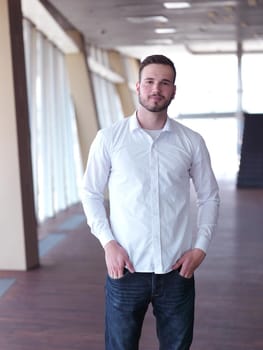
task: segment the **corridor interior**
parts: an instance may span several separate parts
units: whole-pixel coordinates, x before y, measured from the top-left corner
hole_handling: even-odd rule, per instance
[[[39,268],[27,272],[9,271],[0,271],[0,350],[104,350],[104,281],[106,272],[103,251],[98,242],[90,233],[80,204],[79,203],[43,223],[39,228],[39,249],[41,264]],[[192,350],[263,350],[263,280],[262,276],[263,256],[263,189],[236,189],[236,163],[232,163],[227,153],[222,153],[221,164],[214,164],[219,182],[221,198],[220,217],[216,233],[205,260],[196,273],[196,319]],[[157,350],[158,346],[155,331],[155,322],[149,306],[142,334],[141,350]],[[223,139],[222,146],[226,152],[227,139]],[[211,151],[212,162],[218,157]]]

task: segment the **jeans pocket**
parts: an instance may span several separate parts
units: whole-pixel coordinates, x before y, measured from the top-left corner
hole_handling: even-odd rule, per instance
[[[176,270],[178,278],[182,280],[183,281],[184,281],[188,282],[193,280],[194,278],[194,274],[190,277],[185,277],[180,274],[181,270],[182,269],[177,269],[179,270]]]
[[[179,272],[178,275],[181,279],[188,281],[191,281],[192,280],[194,276],[193,275],[190,277],[186,277],[182,276]]]
[[[125,268],[123,270],[123,275],[121,277],[117,278],[112,278],[108,273],[108,278],[112,281],[119,281],[125,279],[129,274],[129,270]]]

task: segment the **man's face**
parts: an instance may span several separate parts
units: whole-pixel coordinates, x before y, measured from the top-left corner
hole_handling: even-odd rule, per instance
[[[167,65],[157,64],[151,64],[143,68],[141,75],[141,81],[136,84],[136,88],[139,99],[139,103],[147,110],[153,112],[159,112],[167,109],[175,95],[176,88],[173,82],[174,75],[173,71],[171,67]]]

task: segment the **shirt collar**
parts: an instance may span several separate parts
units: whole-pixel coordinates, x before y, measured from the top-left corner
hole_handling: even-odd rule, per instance
[[[138,121],[136,115],[136,111],[130,118],[129,127],[130,125],[130,131],[133,131],[137,129],[141,129],[141,127]]]
[[[130,117],[130,131],[135,131],[137,129],[141,129],[141,127],[137,119],[136,112]],[[172,122],[171,118],[168,117],[162,131],[164,132],[165,131],[172,132],[173,130],[172,126]]]

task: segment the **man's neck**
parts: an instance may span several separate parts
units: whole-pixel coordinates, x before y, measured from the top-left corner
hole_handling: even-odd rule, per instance
[[[137,113],[137,119],[140,125],[143,129],[154,130],[159,130],[163,128],[165,124],[167,119],[167,115],[166,111],[160,112],[153,112],[138,110]]]

